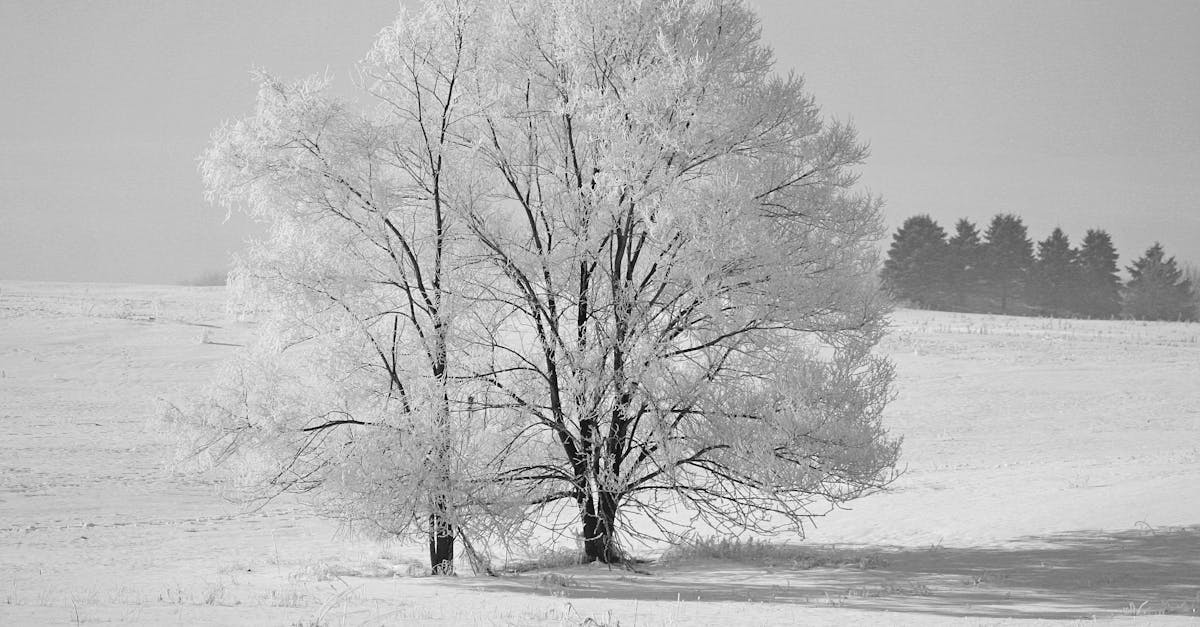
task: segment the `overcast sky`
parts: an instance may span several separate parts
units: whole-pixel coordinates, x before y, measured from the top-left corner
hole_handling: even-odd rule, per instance
[[[1124,267],[1156,240],[1181,259],[1200,263],[1200,2],[1026,1],[813,2],[754,0],[781,70],[802,73],[828,116],[852,120],[873,149],[862,183],[885,198],[892,228],[914,213],[930,213],[950,231],[959,216],[984,224],[998,211],[1023,215],[1035,241],[1061,225],[1077,244],[1087,228],[1105,228],[1112,234]],[[118,1],[0,0],[0,278],[17,279],[172,283],[223,269],[253,229],[246,220],[205,204],[195,160],[218,123],[250,113],[255,93],[248,69],[257,65],[288,78],[329,69],[342,85],[379,30],[396,16],[396,0],[124,0]]]

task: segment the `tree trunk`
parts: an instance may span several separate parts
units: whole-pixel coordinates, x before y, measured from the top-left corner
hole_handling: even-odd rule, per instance
[[[454,555],[455,531],[452,524],[446,520],[443,514],[439,511],[430,515],[429,544],[431,571],[433,575],[454,575]],[[439,504],[439,509],[445,505]]]
[[[449,464],[450,440],[450,402],[445,390],[446,373],[444,336],[440,322],[436,327],[442,340],[439,344],[439,354],[434,357],[433,373],[443,385],[440,411],[437,418],[438,435],[440,439],[437,443],[434,458],[434,471],[438,480],[434,495],[428,536],[429,542],[431,571],[433,575],[454,575],[454,551],[455,529],[448,511],[449,505],[447,495],[451,481]]]
[[[591,498],[586,499],[582,514],[584,554],[584,562],[589,563],[597,561],[608,564],[624,562],[625,557],[616,540],[615,533],[616,529],[615,522],[617,510],[617,499],[613,493],[601,491],[599,495],[599,502]]]

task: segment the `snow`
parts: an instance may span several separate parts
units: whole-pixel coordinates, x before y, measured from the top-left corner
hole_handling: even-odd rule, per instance
[[[1200,324],[1060,320],[906,311],[893,315],[894,330],[881,347],[898,365],[897,397],[887,413],[889,429],[903,436],[906,471],[890,493],[874,495],[817,520],[802,545],[818,553],[873,556],[875,567],[827,566],[805,569],[786,560],[686,560],[646,565],[649,575],[599,566],[573,566],[497,578],[462,576],[451,580],[414,576],[423,561],[422,546],[387,546],[352,537],[288,499],[248,513],[223,500],[217,483],[168,471],[169,445],[148,424],[162,405],[191,395],[253,333],[253,324],[227,315],[222,288],[0,282],[0,624],[519,624],[976,624],[1099,616],[1121,625],[1195,620],[1200,596]]]

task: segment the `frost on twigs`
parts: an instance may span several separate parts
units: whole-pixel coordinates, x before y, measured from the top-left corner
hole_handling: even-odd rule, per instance
[[[258,494],[304,491],[320,511],[391,533],[427,534],[436,573],[456,538],[498,543],[517,541],[566,510],[574,512],[585,560],[626,561],[622,538],[665,536],[676,506],[727,527],[797,527],[822,509],[882,488],[891,480],[899,448],[880,423],[892,379],[891,366],[871,352],[884,329],[886,310],[874,287],[881,201],[853,189],[866,151],[850,126],[825,120],[797,76],[777,76],[752,12],[740,2],[512,0],[503,2],[430,2],[384,31],[362,67],[362,87],[375,105],[361,110],[327,97],[324,77],[289,83],[263,75],[256,113],[219,129],[201,163],[211,200],[249,213],[269,226],[234,272],[240,306],[261,320],[259,341],[208,398],[179,418],[205,436],[196,441],[216,460],[242,459],[238,476]]]

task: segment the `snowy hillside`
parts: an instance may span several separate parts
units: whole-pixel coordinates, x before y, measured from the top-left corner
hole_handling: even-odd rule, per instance
[[[249,513],[222,500],[217,483],[166,471],[168,445],[148,426],[163,403],[174,402],[202,387],[215,368],[253,334],[253,323],[227,314],[222,288],[30,283],[0,281],[0,624],[539,624],[867,624],[994,623],[996,619],[1117,617],[1118,622],[1171,621],[1163,613],[1195,618],[1200,601],[1200,324],[1082,321],[900,311],[882,348],[898,366],[897,394],[886,424],[904,439],[904,474],[890,493],[870,497],[818,520],[800,548],[732,547],[733,561],[704,550],[647,566],[648,575],[599,567],[566,566],[496,578],[465,576],[447,581],[419,576],[423,547],[384,546],[338,533],[335,524],[309,517],[298,503],[286,499]],[[800,538],[778,537],[772,541],[799,545]]]

